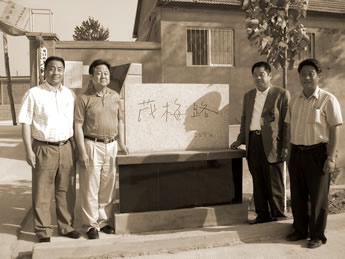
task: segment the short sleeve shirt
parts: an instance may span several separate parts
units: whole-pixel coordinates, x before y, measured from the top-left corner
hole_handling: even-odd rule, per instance
[[[63,141],[73,136],[73,119],[75,95],[69,88],[62,86],[55,88],[46,82],[43,84],[32,88],[27,91],[23,98],[21,109],[19,115],[19,123],[31,125],[31,131],[32,137],[38,140],[54,142]]]
[[[75,122],[83,124],[83,131],[85,136],[89,136],[97,138],[109,138],[114,137],[118,135],[118,124],[119,120],[123,120],[123,112],[118,93],[109,88],[106,88],[103,94],[96,92],[92,84],[91,84],[85,92],[78,97],[76,102],[74,116],[75,114]]]
[[[308,98],[301,92],[292,103],[289,114],[286,119],[286,122],[290,123],[291,135],[291,143],[297,145],[312,145],[320,143],[328,143],[329,139],[329,127],[335,126],[343,124],[343,122],[340,105],[335,96],[328,92],[318,87],[317,87],[312,95]]]

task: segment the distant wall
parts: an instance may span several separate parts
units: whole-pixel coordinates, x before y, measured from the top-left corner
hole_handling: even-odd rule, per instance
[[[21,104],[21,102],[25,92],[30,88],[30,77],[11,77],[12,91],[13,98],[15,104]],[[8,92],[8,82],[7,77],[0,77],[0,105],[8,105],[10,104]]]
[[[148,42],[72,42],[65,42],[56,42],[55,55],[61,56],[67,61],[82,61],[85,66],[89,66],[94,59],[104,59],[109,62],[113,66],[115,66],[132,63],[141,63],[143,72],[142,79],[143,82],[152,82],[156,83],[161,82],[161,55],[160,44]],[[83,89],[87,86],[89,76],[87,70],[83,76]],[[76,89],[77,94],[83,90],[80,90]]]
[[[64,61],[78,61],[82,62],[83,68],[82,84],[80,88],[74,88],[73,90],[78,94],[84,91],[89,81],[88,67],[94,59],[103,59],[109,62],[113,66],[117,66],[132,63],[141,63],[143,72],[142,79],[143,82],[157,83],[162,82],[161,43],[149,42],[123,42],[95,41],[60,41],[56,35],[51,33],[45,33],[41,34],[37,33],[28,33],[27,36],[30,41],[30,60],[31,86],[37,85],[37,68],[39,65],[39,61],[37,57],[39,52],[39,47],[42,46],[46,48],[49,56],[55,55],[60,56],[66,60]],[[43,37],[43,42],[40,46],[40,41]]]
[[[15,106],[16,116],[18,118],[19,111],[21,106],[21,102],[23,97],[25,93],[30,87],[30,77],[13,77],[11,78],[12,86],[12,93]],[[0,120],[12,120],[11,109],[8,92],[8,82],[7,77],[0,77]]]

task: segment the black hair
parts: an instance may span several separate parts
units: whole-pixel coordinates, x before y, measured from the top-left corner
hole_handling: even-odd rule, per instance
[[[253,75],[253,73],[255,68],[258,67],[264,67],[267,72],[270,73],[271,73],[271,67],[267,62],[261,61],[259,62],[258,62],[253,65],[251,71]]]
[[[315,69],[317,73],[318,74],[322,73],[322,68],[321,64],[318,60],[314,59],[306,59],[301,62],[300,63],[298,67],[298,73],[300,73],[303,67],[309,65],[309,66],[313,66]]]
[[[49,62],[56,61],[60,61],[63,65],[64,69],[65,67],[65,62],[63,58],[56,56],[51,56],[47,58],[44,64],[45,70],[48,66]]]
[[[89,67],[89,74],[92,75],[93,75],[95,68],[100,65],[104,65],[108,67],[106,68],[108,68],[110,72],[111,66],[107,61],[100,59],[96,59],[98,60],[94,60]]]

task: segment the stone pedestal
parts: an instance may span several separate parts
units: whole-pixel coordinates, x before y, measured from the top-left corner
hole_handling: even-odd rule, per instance
[[[139,153],[118,157],[119,173],[119,201],[118,210],[115,214],[115,227],[117,233],[129,233],[210,226],[238,224],[247,221],[247,205],[242,203],[242,159],[245,151],[221,150],[211,151],[191,151],[160,153]]]

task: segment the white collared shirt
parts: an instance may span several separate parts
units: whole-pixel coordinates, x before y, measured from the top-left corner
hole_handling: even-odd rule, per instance
[[[74,105],[75,95],[73,91],[63,86],[56,88],[46,82],[38,86],[32,88],[27,91],[23,98],[22,105],[19,115],[19,123],[31,125],[31,131],[32,137],[38,140],[43,141],[57,142],[66,140],[73,136],[73,123]]]
[[[250,129],[251,131],[256,130],[261,130],[261,126],[260,121],[261,123],[261,117],[263,109],[267,96],[267,95],[270,88],[269,86],[265,91],[262,92],[257,89],[256,90],[255,102],[254,105],[253,112],[250,125]]]
[[[317,86],[315,90],[311,96],[307,98],[301,91],[291,105],[291,109],[286,118],[285,121],[290,124],[291,136],[291,143],[297,145],[308,145],[306,146],[322,143],[327,143],[329,140],[329,128],[343,123],[340,105],[335,96]]]

